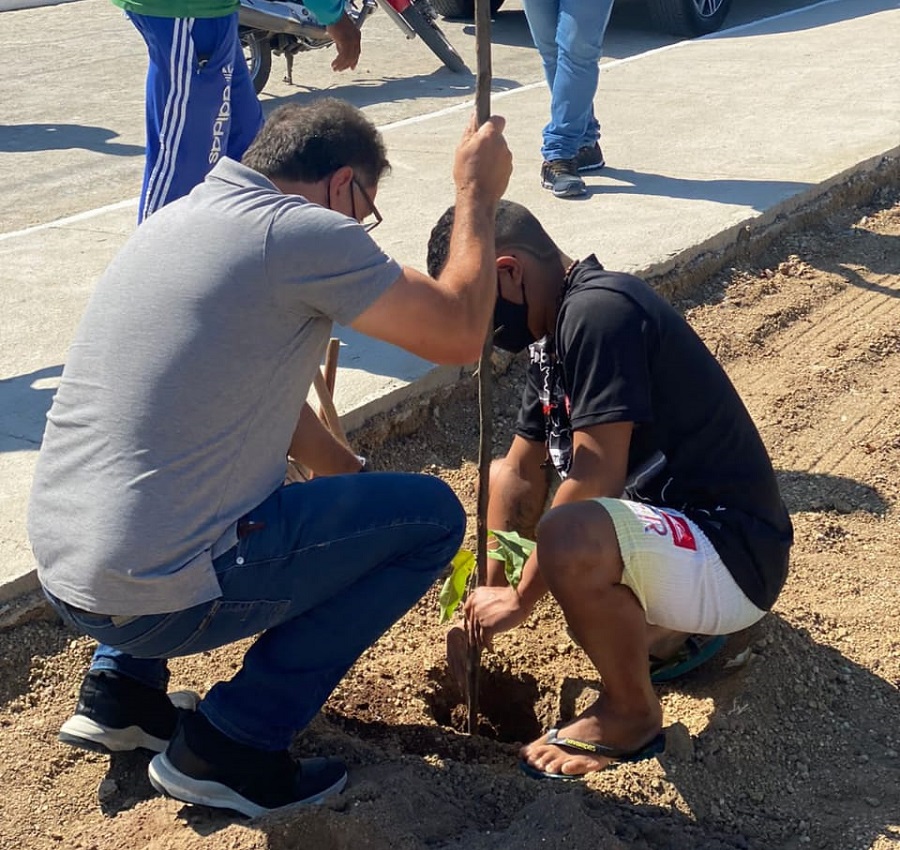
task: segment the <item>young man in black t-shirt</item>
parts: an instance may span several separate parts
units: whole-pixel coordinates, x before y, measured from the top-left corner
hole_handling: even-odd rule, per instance
[[[576,263],[562,253],[527,208],[502,200],[496,218],[498,296],[494,314],[495,346],[514,352],[529,348],[531,364],[510,452],[492,467],[487,527],[536,534],[537,549],[525,566],[517,589],[507,586],[501,561],[489,561],[488,583],[467,598],[465,612],[469,637],[487,647],[494,635],[521,624],[547,589],[559,601],[572,634],[600,673],[605,686],[599,700],[571,722],[523,748],[522,768],[538,777],[573,778],[621,761],[651,757],[662,750],[662,710],[652,685],[705,659],[722,642],[708,639],[743,629],[760,619],[773,604],[785,580],[793,530],[767,452],[748,413],[723,369],[682,317],[645,282],[630,275],[605,271],[593,256]],[[429,244],[429,273],[437,274],[446,256],[452,209],[435,226]],[[549,511],[543,513],[550,487],[545,468],[551,463],[562,480]]]

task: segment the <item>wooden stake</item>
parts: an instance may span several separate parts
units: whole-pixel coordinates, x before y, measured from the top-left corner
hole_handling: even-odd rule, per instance
[[[318,417],[338,440],[349,447],[349,442],[343,429],[340,419],[333,401],[333,395],[336,379],[340,342],[337,338],[331,338],[327,347],[324,365],[321,369],[317,369],[314,376],[314,385],[319,402]],[[289,456],[288,474],[287,479],[292,482],[309,480],[313,477],[310,471]]]
[[[345,445],[349,447],[349,442],[344,431],[330,392],[327,386],[326,379],[320,370],[317,370],[314,377],[314,386],[320,402],[320,416],[334,436]]]
[[[479,477],[476,530],[477,534],[476,569],[474,573],[473,589],[486,582],[487,566],[487,512],[490,466],[492,458],[492,415],[493,411],[492,374],[492,344],[493,328],[489,326],[478,368],[479,408],[480,432],[478,465]],[[476,85],[476,119],[480,126],[490,117],[490,98],[492,77],[490,0],[475,0],[477,78]],[[476,643],[470,641],[467,662],[467,729],[469,734],[476,734],[478,726],[480,650]]]
[[[323,369],[323,374],[326,386],[329,396],[333,399],[335,386],[340,344],[339,338],[330,338],[326,351]],[[319,417],[322,422],[328,424],[320,404]]]

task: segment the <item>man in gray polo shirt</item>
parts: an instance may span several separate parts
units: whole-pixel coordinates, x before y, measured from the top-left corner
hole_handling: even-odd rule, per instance
[[[294,732],[305,727],[355,660],[428,589],[458,549],[465,528],[465,514],[450,488],[432,476],[385,473],[358,475],[363,461],[326,431],[305,401],[335,321],[439,363],[468,364],[479,356],[494,302],[493,244],[494,212],[512,171],[501,118],[467,129],[456,153],[457,220],[447,267],[437,280],[397,263],[374,244],[368,232],[381,219],[373,201],[388,164],[380,134],[358,109],[327,98],[305,107],[285,106],[273,113],[240,164],[224,158],[192,193],[158,211],[137,229],[100,279],[74,339],[48,421],[33,485],[28,525],[43,587],[64,620],[101,642],[82,686],[77,710],[59,732],[64,742],[103,753],[142,748],[156,751],[149,773],[156,788],[183,801],[234,809],[252,817],[282,805],[317,801],[344,788],[347,768],[335,757],[292,761],[287,749]],[[233,679],[215,684],[202,701],[185,692],[166,697],[167,658],[206,650],[258,634]],[[317,474],[311,482],[283,487],[288,453]]]

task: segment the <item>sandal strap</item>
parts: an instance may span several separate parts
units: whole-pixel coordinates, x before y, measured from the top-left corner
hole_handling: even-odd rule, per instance
[[[628,750],[569,737],[560,737],[558,728],[553,728],[547,732],[546,743],[564,747],[620,761],[639,760],[651,757],[663,751],[665,747],[665,737],[662,731],[646,744],[636,749]]]

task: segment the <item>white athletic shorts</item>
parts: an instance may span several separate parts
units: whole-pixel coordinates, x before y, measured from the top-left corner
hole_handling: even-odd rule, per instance
[[[648,623],[677,631],[707,635],[729,634],[747,628],[766,614],[746,597],[699,526],[681,512],[620,499],[598,498],[597,502],[605,508],[614,523],[624,565],[622,583],[631,589],[644,609]]]

